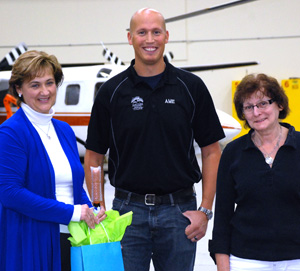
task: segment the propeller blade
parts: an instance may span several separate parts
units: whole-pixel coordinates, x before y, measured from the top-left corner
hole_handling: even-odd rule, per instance
[[[118,65],[125,65],[125,64],[122,60],[118,58],[116,54],[112,53],[109,49],[108,50],[102,42],[101,42],[103,49],[103,53],[102,53],[106,60],[108,60],[110,63]]]
[[[167,52],[164,56],[167,60],[168,62],[172,62],[170,61],[174,58],[174,54],[171,52]]]
[[[176,16],[166,19],[165,22],[168,23],[172,22],[189,18],[209,13],[231,7],[239,5],[244,4],[255,1],[258,1],[256,0],[238,0],[236,1],[227,3],[212,7],[196,11],[188,13],[181,15]]]
[[[14,48],[1,60],[0,65],[0,71],[3,70],[10,70],[16,59],[22,54],[27,51],[27,45],[23,42],[19,44]]]

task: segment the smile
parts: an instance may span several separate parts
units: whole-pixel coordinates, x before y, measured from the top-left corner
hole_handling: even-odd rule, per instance
[[[157,50],[157,48],[153,47],[147,47],[143,49],[147,51],[149,52],[152,52]]]
[[[260,123],[266,120],[266,118],[263,119],[254,121],[256,122],[254,123]]]
[[[38,100],[42,102],[46,102],[49,101],[49,98],[39,98]]]

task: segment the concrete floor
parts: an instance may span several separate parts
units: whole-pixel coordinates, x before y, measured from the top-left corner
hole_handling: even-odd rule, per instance
[[[211,239],[213,223],[213,218],[209,223],[207,233],[205,237],[197,243],[197,251],[194,271],[216,271],[217,269],[213,261],[210,257],[208,251],[208,240]],[[106,206],[107,210],[111,209],[113,197],[114,197],[114,189],[109,183],[109,181],[106,181],[105,186],[105,194]],[[198,202],[199,203],[201,199],[201,183],[195,186],[197,194]],[[152,267],[151,265],[150,271],[154,271],[153,265]]]

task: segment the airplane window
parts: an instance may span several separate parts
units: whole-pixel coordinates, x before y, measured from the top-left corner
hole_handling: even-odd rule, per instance
[[[0,79],[0,92],[5,91],[7,92],[9,88],[9,82],[8,84],[9,80],[7,79]]]
[[[95,85],[94,96],[94,101],[95,99],[95,98],[100,88],[103,83],[104,82],[99,82]]]
[[[3,100],[5,96],[8,92],[8,90],[1,90],[0,93],[0,107],[4,107],[4,105]],[[14,106],[13,103],[12,106]]]
[[[80,85],[76,84],[77,85],[68,85],[66,89],[65,104],[68,105],[77,105],[79,101],[80,89]]]

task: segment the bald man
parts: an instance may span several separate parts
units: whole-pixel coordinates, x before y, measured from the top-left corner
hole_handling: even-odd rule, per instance
[[[221,152],[218,142],[224,135],[210,95],[204,83],[199,77],[174,67],[164,59],[163,54],[169,39],[169,33],[166,29],[165,20],[161,13],[153,9],[143,8],[135,13],[131,18],[128,39],[129,44],[133,46],[135,57],[128,69],[103,84],[95,100],[88,129],[87,148],[85,159],[86,181],[90,189],[90,166],[103,166],[104,156],[109,149],[109,181],[115,188],[115,197],[112,208],[123,214],[133,210],[133,224],[128,227],[122,241],[123,260],[126,271],[144,271],[149,270],[151,258],[156,271],[191,271],[194,267],[196,244],[206,233],[207,225],[212,216],[212,207],[216,186],[216,176]],[[200,145],[202,156],[202,173],[197,162],[193,145],[194,140]],[[194,184],[202,181],[202,198],[198,211]],[[101,208],[105,209],[104,193]]]

